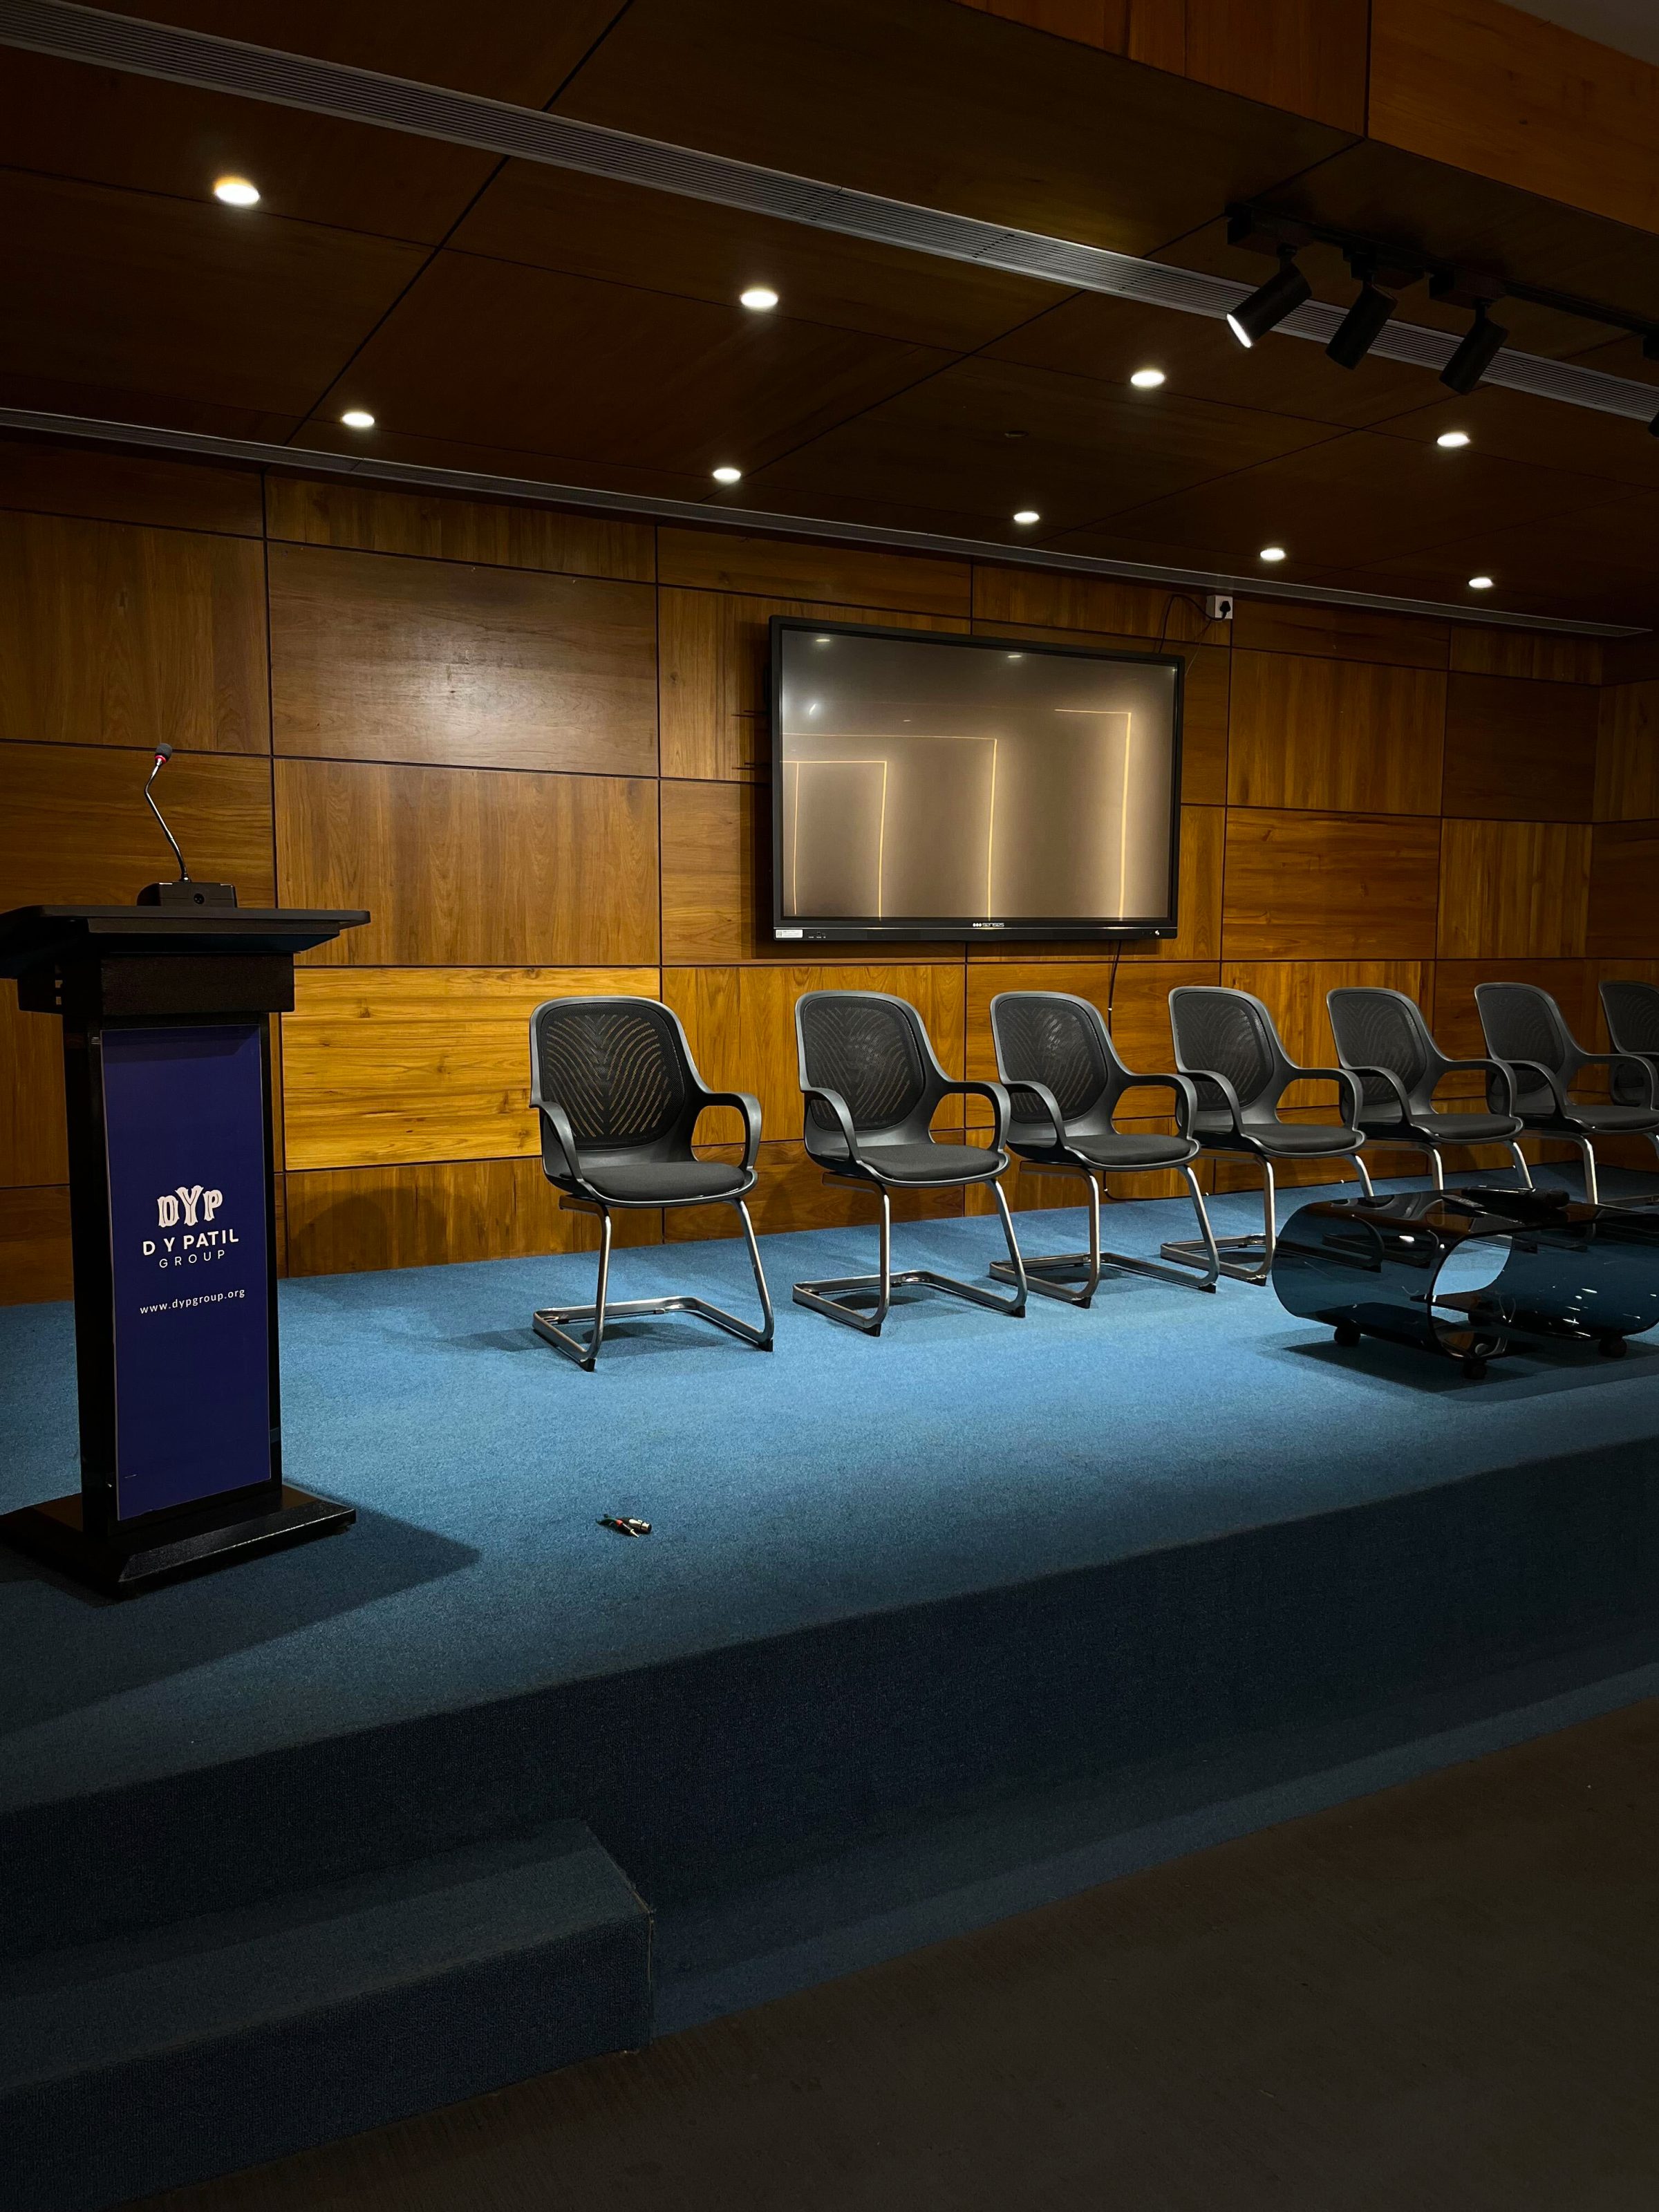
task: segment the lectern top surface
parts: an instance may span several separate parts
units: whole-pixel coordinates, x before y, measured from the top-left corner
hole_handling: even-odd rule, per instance
[[[115,954],[265,952],[295,954],[331,940],[343,930],[368,921],[368,910],[222,908],[194,911],[139,906],[34,905],[0,913],[0,975],[15,976],[44,961],[82,950]]]

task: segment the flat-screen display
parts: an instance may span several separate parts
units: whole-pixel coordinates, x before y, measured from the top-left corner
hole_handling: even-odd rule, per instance
[[[774,617],[771,625],[774,937],[785,940],[1173,935],[1176,927],[1182,659],[1177,655],[1113,652]]]

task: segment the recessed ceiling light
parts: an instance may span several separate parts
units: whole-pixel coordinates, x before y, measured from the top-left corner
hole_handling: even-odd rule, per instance
[[[1133,386],[1142,389],[1151,389],[1162,386],[1166,380],[1165,372],[1155,368],[1147,367],[1139,369],[1131,374],[1129,380]]]
[[[240,176],[228,175],[216,179],[212,188],[216,198],[224,204],[240,208],[252,207],[258,203],[261,196],[258,189],[251,181]]]
[[[1015,524],[1023,526],[1036,525],[1041,519],[1039,512],[1030,508],[1024,508],[1014,513],[1012,520]]]
[[[1448,430],[1439,434],[1436,441],[1437,446],[1445,449],[1458,449],[1467,447],[1471,441],[1469,434],[1461,430]]]
[[[1262,561],[1275,563],[1284,561],[1286,557],[1286,551],[1285,548],[1276,545],[1269,545],[1261,549],[1259,556]]]
[[[779,295],[769,286],[757,285],[744,289],[739,295],[740,304],[751,311],[763,312],[775,308],[779,302]]]
[[[741,480],[743,471],[735,466],[726,465],[714,468],[712,473],[714,480],[722,484],[732,484]]]
[[[1479,574],[1468,579],[1468,587],[1480,592],[1493,588],[1494,579],[1489,575]]]
[[[830,635],[818,635],[814,639],[815,643],[821,646],[829,644],[831,641]]]
[[[344,426],[356,429],[367,429],[374,427],[375,416],[366,410],[356,408],[345,410],[339,418]]]

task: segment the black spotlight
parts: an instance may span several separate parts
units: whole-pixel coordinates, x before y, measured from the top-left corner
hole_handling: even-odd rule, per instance
[[[1474,392],[1509,336],[1508,330],[1491,320],[1486,305],[1482,301],[1475,306],[1474,319],[1470,329],[1441,372],[1440,380],[1454,392],[1464,395]]]
[[[1296,264],[1296,248],[1282,246],[1279,250],[1280,265],[1276,273],[1225,317],[1229,326],[1238,343],[1249,349],[1311,297],[1312,285]]]
[[[1357,368],[1370,350],[1395,309],[1398,301],[1393,295],[1378,288],[1369,275],[1363,277],[1360,291],[1326,349],[1328,357],[1348,370]]]

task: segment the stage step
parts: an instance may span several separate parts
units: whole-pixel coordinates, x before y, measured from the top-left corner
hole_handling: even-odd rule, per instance
[[[87,2212],[424,2112],[598,2053],[641,2045],[651,2034],[650,1918],[645,1905],[585,1826],[567,1820],[507,1843],[497,1842],[0,1968],[0,2202],[9,2212]]]

